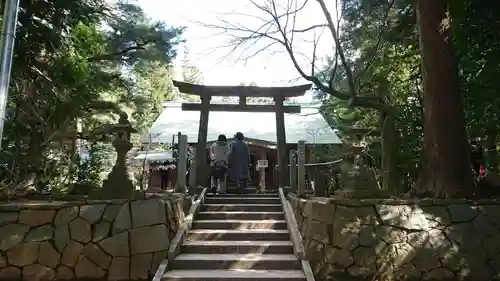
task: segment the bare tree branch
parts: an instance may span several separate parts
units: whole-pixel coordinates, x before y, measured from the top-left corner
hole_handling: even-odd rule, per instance
[[[243,50],[239,60],[247,60],[277,45],[281,45],[285,50],[295,68],[302,78],[313,83],[318,90],[342,100],[349,101],[350,105],[354,106],[374,109],[382,112],[391,113],[394,109],[377,100],[364,96],[359,96],[355,86],[353,74],[341,44],[339,33],[340,20],[345,9],[345,4],[340,10],[336,4],[337,23],[335,24],[323,0],[317,0],[326,19],[326,24],[314,24],[305,28],[296,28],[298,14],[306,6],[308,0],[300,4],[295,0],[288,0],[281,7],[276,0],[266,0],[263,5],[253,0],[249,0],[251,7],[262,13],[255,16],[247,14],[235,13],[245,17],[251,17],[261,22],[255,27],[235,23],[228,20],[220,19],[218,24],[200,23],[205,27],[221,31],[225,36],[229,36],[228,44],[224,47],[229,49],[228,57],[237,50]],[[321,28],[321,35],[325,27],[330,29],[336,48],[334,65],[328,78],[322,81],[316,74],[317,64],[317,47],[320,37],[316,28]],[[304,34],[310,31],[314,32],[312,43],[312,58],[310,67],[311,73],[306,73],[299,62],[300,51],[294,49],[293,44],[297,34]],[[347,82],[349,87],[347,92],[335,89],[334,82],[339,62],[345,70]],[[255,47],[261,40],[269,40],[269,42],[261,42],[262,46]],[[250,50],[252,46],[258,50]]]
[[[323,27],[322,30],[320,32],[319,36],[316,37],[316,31],[314,34],[313,47],[313,51],[311,65],[311,75],[314,76],[315,76],[316,62],[317,54],[316,56],[317,47],[319,43],[319,41],[323,33],[324,29]]]
[[[338,52],[335,52],[335,55],[334,66],[330,72],[331,72],[330,77],[328,81],[328,86],[329,88],[333,88],[333,84],[337,73],[338,65]],[[339,0],[335,0],[335,11],[337,18],[336,33],[339,34],[340,27],[340,23],[345,9],[345,0],[343,3],[343,7],[339,14],[338,3]]]
[[[334,23],[331,15],[325,4],[324,0],[315,0],[319,3],[328,23],[331,34],[335,42],[336,47],[336,51],[338,54],[343,67],[345,71],[350,94],[353,101],[356,98],[357,92],[354,81],[352,70],[348,64],[343,48],[338,35],[337,28]]]
[[[309,27],[301,29],[296,29],[292,30],[292,32],[299,33],[301,33],[313,30],[317,28],[321,28],[328,27],[328,25],[326,24],[315,24],[317,25],[313,25]]]
[[[357,80],[360,81],[362,77],[367,71],[375,60],[377,54],[380,50],[383,45],[382,42],[383,36],[385,32],[384,32],[387,27],[387,21],[389,14],[390,11],[394,5],[395,1],[396,0],[392,0],[389,3],[388,7],[384,13],[382,25],[379,28],[377,41],[374,50],[365,64],[364,68],[357,77]]]
[[[141,42],[143,43],[139,43],[134,46],[128,47],[113,53],[105,54],[88,58],[87,57],[87,61],[91,62],[106,61],[111,61],[126,55],[127,54],[132,51],[143,50],[145,50],[145,46],[150,42]]]

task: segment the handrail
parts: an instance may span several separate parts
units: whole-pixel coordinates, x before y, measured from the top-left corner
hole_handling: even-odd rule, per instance
[[[305,256],[304,249],[302,243],[302,237],[300,231],[299,233],[298,225],[295,218],[292,207],[288,201],[285,197],[283,190],[283,188],[279,188],[279,195],[281,203],[283,207],[284,212],[288,230],[290,234],[293,246],[294,253],[299,260],[305,260]]]
[[[168,259],[164,259],[160,264],[154,276],[152,281],[161,281],[163,275],[167,268],[168,264]]]
[[[178,254],[186,233],[191,227],[193,221],[199,210],[199,206],[203,204],[207,188],[205,187],[202,191],[197,200],[194,201],[189,210],[188,214],[183,223],[179,228],[170,245],[168,252],[168,262],[172,262]]]
[[[309,261],[305,260],[302,260],[301,263],[303,271],[306,277],[306,281],[315,281],[315,279],[314,274],[310,265]]]

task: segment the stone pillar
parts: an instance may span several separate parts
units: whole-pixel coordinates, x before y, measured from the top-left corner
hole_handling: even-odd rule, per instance
[[[266,157],[265,149],[261,147],[259,147],[259,149],[257,151],[257,160],[264,160],[268,159]],[[260,186],[262,183],[263,175],[265,180],[265,168],[263,169],[259,168],[258,170],[257,168],[257,173],[256,173],[259,184]],[[264,183],[265,185],[265,182]]]
[[[263,192],[265,191],[266,187],[266,168],[264,167],[260,167],[258,171],[260,191]],[[261,149],[260,151],[259,149],[259,159],[262,160],[267,160],[265,149]]]
[[[290,190],[292,193],[296,193],[297,191],[297,167],[296,150],[291,149],[289,153],[289,160],[290,165],[289,169],[290,183]]]
[[[305,194],[305,145],[305,141],[302,140],[298,142],[297,160],[298,164],[297,171],[298,191],[298,195],[300,196],[304,196]]]
[[[180,135],[178,139],[178,153],[177,176],[177,182],[175,190],[175,192],[179,193],[183,193],[185,192],[186,184],[186,179],[187,157],[187,136],[185,135]]]
[[[197,187],[196,182],[196,157],[192,157],[191,161],[190,170],[190,179],[189,186],[190,184],[191,195],[195,194],[196,188]],[[196,155],[196,149],[197,148],[193,147],[193,155]]]

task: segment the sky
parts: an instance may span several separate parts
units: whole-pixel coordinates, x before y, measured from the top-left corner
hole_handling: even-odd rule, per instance
[[[260,19],[269,20],[265,13],[252,6],[250,0],[172,0],[168,1],[148,0],[135,0],[152,19],[163,21],[172,26],[183,26],[187,28],[183,38],[187,41],[180,47],[178,59],[183,59],[185,51],[191,64],[198,68],[202,72],[204,85],[238,85],[243,82],[247,83],[254,82],[259,86],[285,86],[309,83],[302,79],[282,46],[274,46],[247,60],[243,59],[268,45],[271,41],[261,41],[252,45],[245,53],[240,50],[228,56],[230,49],[220,47],[228,44],[232,34],[204,26],[202,24],[224,25],[221,20],[229,21],[233,24],[248,27],[258,27],[264,22]],[[313,45],[312,40],[322,32],[320,28],[300,36],[297,35],[293,45],[295,53],[299,54],[299,64],[310,74]],[[317,24],[325,23],[324,17],[316,1],[309,1],[305,8],[298,15],[296,21],[296,29],[302,29]],[[316,52],[318,58],[324,58],[331,53],[333,43],[326,28],[322,34]],[[309,101],[313,98],[309,92],[301,101]],[[276,0],[276,3],[286,5],[289,0]],[[255,0],[259,3],[263,3],[267,0]],[[321,61],[315,65],[321,66]],[[302,0],[298,0],[300,5]]]

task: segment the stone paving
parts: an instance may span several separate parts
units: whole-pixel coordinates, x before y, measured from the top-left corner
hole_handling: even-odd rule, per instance
[[[395,200],[391,199],[355,200],[325,200],[319,201],[299,199],[293,195],[289,195],[303,237],[303,241],[317,280],[472,280],[476,281],[500,279],[500,200],[491,200],[474,202],[465,200]]]
[[[51,280],[97,279],[104,280],[131,280],[148,279],[153,275],[161,261],[167,256],[167,252],[171,239],[184,219],[184,211],[189,201],[181,197],[170,196],[166,198],[159,198],[133,201],[129,200],[105,200],[62,202],[36,202],[24,203],[20,202],[0,203],[0,280],[24,280],[28,281]]]

